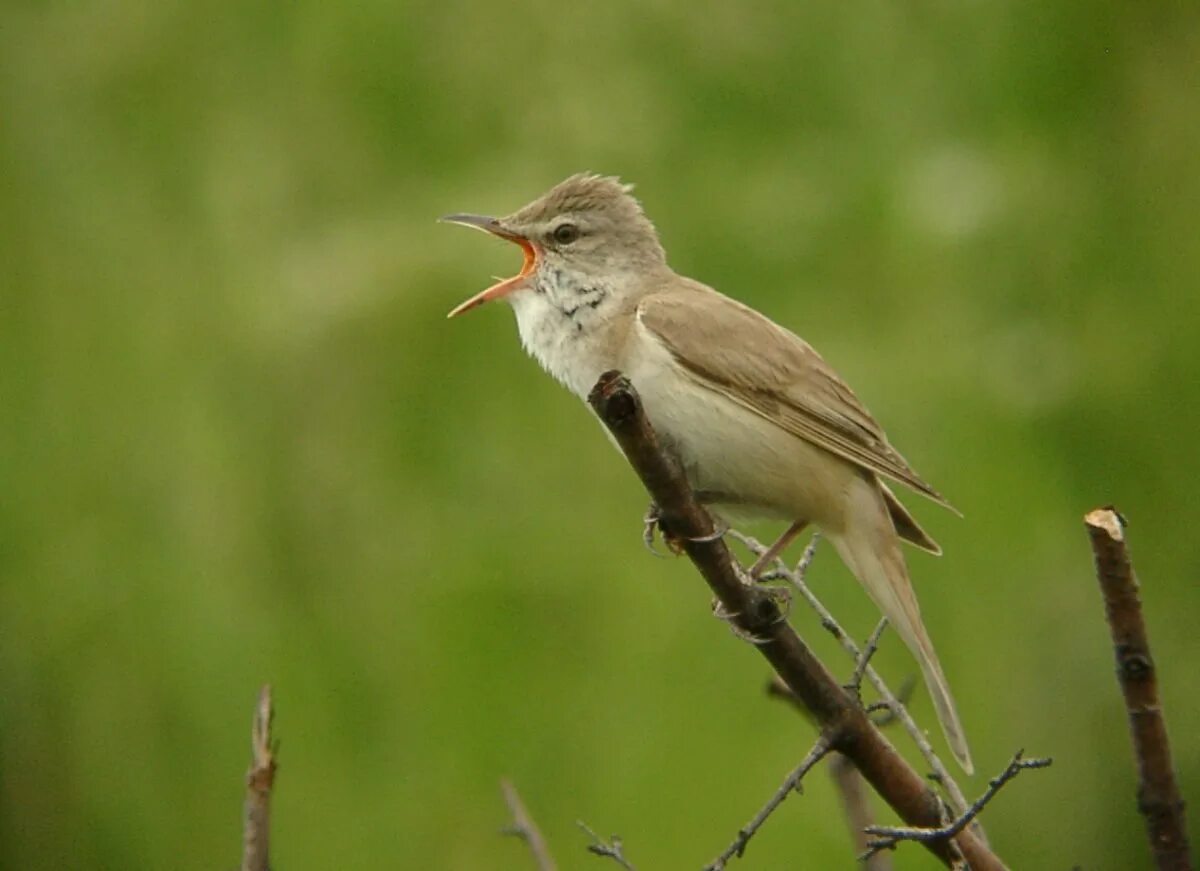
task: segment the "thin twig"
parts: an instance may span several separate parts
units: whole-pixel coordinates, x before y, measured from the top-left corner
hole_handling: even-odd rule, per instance
[[[885,701],[879,701],[866,706],[867,713],[875,724],[882,728],[898,721],[895,709]],[[895,700],[904,711],[907,707],[913,696],[917,683],[916,677],[910,673],[904,678],[895,694]]]
[[[807,573],[815,558],[817,547],[821,539],[820,532],[814,532],[810,539],[809,543],[805,548],[794,570],[794,575],[802,581],[806,579]],[[786,564],[780,559],[780,564],[786,568]]]
[[[243,809],[243,845],[241,871],[269,871],[270,800],[277,764],[275,758],[276,747],[271,734],[273,707],[270,685],[264,685],[259,692],[252,723],[252,764],[247,774],[247,783]]]
[[[513,823],[502,830],[504,834],[514,835],[526,842],[539,870],[540,871],[556,871],[556,865],[550,853],[547,845],[539,829],[523,803],[517,790],[510,780],[503,779],[500,786]]]
[[[990,781],[987,790],[962,814],[947,825],[934,828],[871,826],[866,828],[866,832],[877,837],[868,842],[868,850],[861,858],[865,858],[881,850],[894,848],[900,841],[907,840],[928,843],[954,837],[964,830],[1006,783],[1014,778],[1023,770],[1045,768],[1052,764],[1051,758],[1022,759],[1023,751],[1018,751],[1005,769]]]
[[[1128,554],[1124,533],[1124,520],[1114,508],[1106,507],[1094,510],[1085,516],[1114,647],[1118,678],[1127,710],[1139,777],[1138,808],[1144,819],[1152,853],[1159,871],[1183,871],[1192,868],[1182,797],[1176,779],[1158,690],[1156,668],[1152,657],[1139,597],[1139,585]]]
[[[861,700],[861,686],[865,671],[871,659],[878,649],[878,645],[882,634],[888,624],[887,617],[882,617],[875,629],[869,637],[866,644],[857,658],[855,668],[850,683],[845,687]]]
[[[714,536],[715,528],[712,518],[698,502],[676,457],[661,448],[631,382],[617,371],[604,372],[589,395],[589,402],[641,479],[667,524],[711,590],[722,601],[722,609],[746,636],[761,640],[753,646],[772,666],[813,715],[832,747],[847,755],[872,786],[908,825],[932,827],[942,824],[942,802],[924,779],[905,761],[881,732],[871,723],[861,706],[843,689],[782,616],[777,600],[759,585],[745,583],[724,541]],[[959,849],[975,871],[994,871],[1005,866],[972,830],[960,832],[953,842],[931,842],[927,848],[949,865]]]
[[[851,761],[841,754],[834,751],[829,756],[829,770],[841,797],[856,855],[864,853],[868,847],[864,829],[874,822],[862,777]],[[776,674],[767,684],[766,691],[768,695],[786,702],[807,719],[811,717],[801,703]],[[863,871],[891,871],[891,862],[888,853],[879,853],[865,861]],[[886,705],[882,705],[871,719],[875,725],[882,728],[896,721],[894,714]],[[897,696],[902,704],[906,705],[916,682],[910,677],[906,679]],[[873,705],[865,709],[871,715]]]
[[[872,823],[871,809],[862,777],[849,759],[835,751],[829,753],[829,774],[841,795],[842,810],[846,811],[846,820],[850,825],[850,836],[854,843],[854,855],[866,852],[866,837],[864,830]],[[792,692],[776,673],[767,683],[767,695],[788,703],[807,720],[813,719],[793,691]],[[895,722],[895,713],[883,703],[865,707],[875,725],[882,728]],[[877,853],[863,863],[863,871],[892,871],[892,862],[886,853]],[[912,677],[907,677],[896,695],[901,704],[907,704],[917,683]]]
[[[934,750],[926,734],[913,719],[906,706],[896,697],[876,670],[868,664],[864,670],[865,677],[905,730],[929,766],[933,780],[944,788],[951,812],[957,816],[968,808],[965,795]],[[862,653],[851,636],[847,633],[806,583],[806,574],[812,563],[820,535],[815,533],[795,569],[790,569],[781,560],[773,571],[763,576],[760,580],[783,580],[791,584],[817,614],[823,627],[833,635],[856,663],[860,661]],[[754,551],[766,548],[754,538],[731,530],[732,535]],[[975,830],[980,838],[986,838],[980,826]]]
[[[731,858],[743,856],[748,843],[758,830],[791,792],[800,790],[802,778],[823,758],[831,752],[831,743],[827,737],[822,735],[798,767],[791,772],[780,787],[744,828],[739,830],[731,844],[715,859],[706,867],[705,871],[723,871]]]
[[[587,850],[595,855],[612,859],[628,871],[635,871],[634,867],[624,855],[622,839],[617,835],[612,835],[607,842],[581,820],[577,820],[575,824],[591,838],[591,842],[587,846]]]

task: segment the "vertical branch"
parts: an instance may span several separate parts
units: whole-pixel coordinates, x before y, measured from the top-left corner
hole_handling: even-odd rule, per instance
[[[1175,777],[1164,719],[1158,693],[1156,669],[1151,654],[1138,591],[1139,586],[1126,549],[1123,518],[1111,507],[1095,509],[1085,517],[1114,647],[1118,680],[1125,700],[1139,776],[1138,807],[1145,820],[1151,850],[1160,871],[1188,871],[1192,868],[1184,816],[1184,804]]]
[[[512,819],[512,824],[504,829],[505,834],[513,834],[526,842],[539,871],[556,871],[557,867],[550,853],[543,835],[522,801],[519,794],[510,780],[501,780],[501,789]]]
[[[866,828],[873,824],[873,820],[864,783],[861,776],[850,761],[840,754],[833,754],[828,764],[830,774],[838,788],[839,793],[855,847],[855,855],[864,855],[868,850],[868,841],[865,832]],[[892,865],[889,854],[883,852],[879,852],[867,857],[864,862],[864,871],[891,871]]]
[[[271,792],[277,765],[274,754],[275,749],[271,734],[273,709],[270,685],[264,685],[260,691],[252,724],[252,766],[248,772],[243,814],[243,847],[241,871],[269,871],[269,841]]]

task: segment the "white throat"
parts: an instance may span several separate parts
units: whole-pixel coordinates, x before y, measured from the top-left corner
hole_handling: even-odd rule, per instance
[[[546,265],[531,279],[529,287],[513,292],[508,298],[515,312],[522,344],[548,373],[578,396],[584,398],[603,372],[618,365],[618,348],[611,331],[612,317],[618,309],[618,293],[611,280],[593,280],[589,277]]]

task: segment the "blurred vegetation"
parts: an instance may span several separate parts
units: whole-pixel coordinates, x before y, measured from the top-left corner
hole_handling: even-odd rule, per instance
[[[1127,513],[1185,796],[1200,799],[1198,432],[1200,425],[1200,7],[1193,3],[756,4],[354,3],[12,2],[0,25],[0,767],[0,865],[12,868],[210,869],[235,865],[252,704],[260,682],[274,682],[282,749],[274,825],[278,868],[528,868],[522,847],[495,834],[506,820],[497,780],[513,776],[565,868],[589,865],[574,819],[620,834],[642,868],[696,868],[716,853],[808,749],[810,728],[762,694],[763,664],[717,621],[687,564],[650,559],[637,539],[645,495],[584,410],[522,355],[508,311],[498,305],[447,324],[446,310],[519,262],[508,247],[433,222],[447,211],[509,212],[571,172],[590,168],[634,181],[678,268],[752,304],[811,340],[844,373],[918,470],[959,505],[966,520],[909,500],[947,552],[940,561],[910,552],[910,563],[981,767],[971,794],[1020,746],[1057,764],[1008,787],[986,817],[994,843],[1014,868],[1146,868],[1125,724],[1081,515],[1110,501]],[[850,867],[847,834],[822,776],[751,844],[745,867]],[[862,637],[876,614],[828,550],[814,574],[831,607]],[[850,671],[809,615],[796,621],[830,663]],[[878,661],[897,680],[914,667],[893,638]],[[896,855],[900,869],[931,866],[915,847]]]

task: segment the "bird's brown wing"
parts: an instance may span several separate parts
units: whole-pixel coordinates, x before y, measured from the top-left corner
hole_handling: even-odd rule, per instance
[[[889,443],[883,431],[847,385],[807,342],[750,308],[700,284],[688,281],[670,293],[655,293],[643,299],[637,309],[638,322],[667,348],[678,363],[705,385],[790,432],[871,471],[897,481],[954,511],[948,501],[922,479]]]

